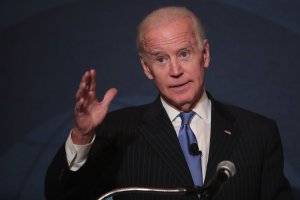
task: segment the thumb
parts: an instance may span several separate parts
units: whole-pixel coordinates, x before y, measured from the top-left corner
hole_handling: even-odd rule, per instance
[[[108,107],[117,94],[117,92],[118,92],[116,88],[110,88],[105,94],[102,101],[103,106]]]

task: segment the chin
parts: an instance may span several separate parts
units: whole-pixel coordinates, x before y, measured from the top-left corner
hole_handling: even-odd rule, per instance
[[[174,101],[173,101],[172,105],[173,105],[177,108],[183,111],[184,111],[190,108],[190,106],[192,103],[193,102],[189,99],[178,99]]]
[[[165,100],[167,100],[171,106],[176,107],[176,108],[181,110],[182,107],[188,107],[193,103],[194,99],[194,95],[192,95],[188,93],[184,93],[180,94],[176,94],[168,95],[163,95],[165,96]]]
[[[187,94],[183,95],[185,94],[178,96],[174,98],[177,103],[180,104],[188,104],[192,102],[194,98],[193,97],[192,95]]]

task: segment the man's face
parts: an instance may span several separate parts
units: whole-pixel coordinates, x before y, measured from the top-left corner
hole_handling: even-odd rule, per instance
[[[148,30],[144,34],[144,43],[145,55],[141,56],[141,61],[145,73],[148,78],[154,81],[161,95],[169,105],[181,111],[187,111],[193,108],[202,96],[204,89],[203,83],[204,81],[204,68],[208,67],[210,59],[208,42],[205,39],[203,49],[200,49],[193,27],[191,19],[187,18],[181,18]]]

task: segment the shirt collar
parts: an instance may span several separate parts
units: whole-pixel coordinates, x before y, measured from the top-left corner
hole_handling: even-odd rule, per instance
[[[201,98],[194,108],[192,109],[200,118],[209,123],[210,123],[211,115],[211,103],[205,91],[203,94]],[[181,112],[172,107],[161,97],[160,97],[162,104],[168,115],[171,121],[174,121],[179,115],[180,113]]]

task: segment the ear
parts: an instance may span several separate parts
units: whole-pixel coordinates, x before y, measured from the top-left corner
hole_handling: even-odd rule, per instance
[[[143,68],[145,75],[149,78],[147,79],[153,80],[154,78],[153,74],[150,68],[149,67],[149,66],[143,57],[140,55],[140,61]]]
[[[208,68],[210,61],[210,55],[209,44],[207,39],[204,40],[203,54],[204,68]]]

